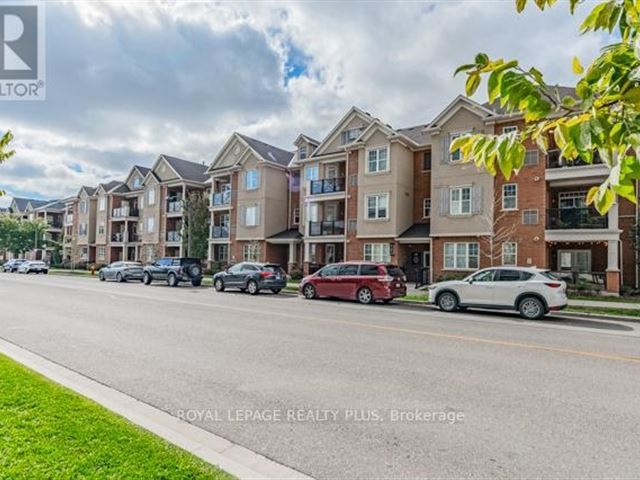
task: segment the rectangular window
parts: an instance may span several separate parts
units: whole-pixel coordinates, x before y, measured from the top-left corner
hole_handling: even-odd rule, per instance
[[[245,207],[244,224],[246,226],[256,226],[259,224],[258,219],[258,205],[251,205]]]
[[[591,250],[560,250],[558,253],[558,262],[560,270],[569,270],[581,273],[586,273],[591,271]]]
[[[502,198],[502,210],[513,210],[517,209],[517,184],[504,184],[502,189],[503,193]]]
[[[357,229],[357,219],[349,219],[347,223],[347,227],[348,231],[356,231]]]
[[[103,235],[105,232],[105,228],[104,224],[99,224],[98,227],[98,233],[99,235]]]
[[[449,152],[449,158],[450,162],[458,162],[462,160],[462,155],[460,149],[458,149],[453,152]],[[453,133],[449,135],[450,144],[451,143],[456,139],[463,135],[463,133]]]
[[[366,198],[367,212],[366,219],[384,219],[388,218],[388,212],[389,194],[377,194],[375,195],[368,195]]]
[[[307,147],[305,146],[301,146],[299,149],[299,158],[300,160],[308,158],[307,157]]]
[[[366,173],[373,173],[384,172],[389,170],[388,152],[388,147],[382,147],[369,150],[367,154],[367,162]]]
[[[304,172],[306,182],[307,181],[314,181],[319,179],[319,166],[317,165],[310,165],[305,167]]]
[[[357,186],[357,174],[351,174],[353,175],[349,175],[349,184],[354,187]]]
[[[449,208],[450,206],[449,215],[467,215],[471,213],[471,186],[465,186],[463,187],[457,187],[451,188],[449,192],[450,197]]]
[[[425,171],[431,170],[432,164],[432,154],[431,150],[428,150],[423,153],[422,166],[422,170]]]
[[[297,207],[293,209],[292,218],[292,224],[295,225],[299,225],[300,221],[300,209],[301,208]]]
[[[217,256],[216,261],[223,262],[227,262],[228,260],[228,254],[229,246],[225,244],[215,246],[217,247]]]
[[[356,140],[359,136],[362,131],[362,128],[354,128],[343,131],[341,135],[341,141],[343,145],[346,144],[350,143]]]
[[[245,244],[243,247],[243,261],[248,262],[260,262],[260,244]]]
[[[535,150],[527,150],[525,154],[524,165],[527,166],[533,165],[537,165],[539,161],[539,153],[537,149],[533,149]]]
[[[105,258],[106,251],[105,247],[98,247],[97,250],[97,254],[98,258],[103,259]]]
[[[154,233],[155,231],[155,218],[153,217],[149,217],[148,219],[147,217],[146,233]]]
[[[518,131],[518,127],[513,125],[511,126],[504,126],[502,129],[503,134],[507,134],[511,133],[516,132]]]
[[[429,198],[424,198],[423,201],[423,218],[430,218],[431,210],[431,199]]]
[[[526,225],[537,225],[539,221],[539,214],[538,209],[525,209],[527,210],[523,210],[522,223]]]
[[[150,205],[154,205],[155,203],[155,188],[151,188],[153,189],[148,190],[147,195],[147,204]]]
[[[80,223],[79,226],[78,235],[81,236],[86,236],[87,234],[87,224],[85,223]]]
[[[444,268],[451,270],[473,270],[479,267],[479,243],[444,243]]]
[[[106,197],[102,196],[100,197],[99,198],[99,210],[101,211],[105,211],[106,209]]]
[[[372,243],[364,245],[364,253],[363,257],[365,261],[385,262],[389,262],[391,259],[391,251],[390,244],[386,243]]]
[[[580,191],[560,192],[558,196],[559,208],[584,208],[586,205],[586,197],[587,193],[584,189]]]
[[[247,170],[245,173],[245,190],[254,190],[259,188],[260,179],[259,178],[259,172],[256,168],[252,170]]]
[[[502,244],[502,265],[509,266],[513,266],[517,265],[517,243],[513,242],[506,242]]]

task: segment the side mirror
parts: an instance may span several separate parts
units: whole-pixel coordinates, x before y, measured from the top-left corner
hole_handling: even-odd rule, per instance
[[[474,283],[474,279],[472,278],[470,278],[466,281],[470,284],[473,284]]]

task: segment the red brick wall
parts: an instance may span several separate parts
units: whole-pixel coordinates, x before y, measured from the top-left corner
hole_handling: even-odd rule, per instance
[[[475,242],[479,243],[480,253],[479,264],[480,262],[479,268],[491,267],[490,258],[482,253],[488,251],[486,237],[468,236],[470,237],[440,237],[432,238],[431,258],[433,274],[433,281],[437,282],[440,276],[447,273],[464,274],[465,272],[454,270],[444,270],[444,244],[451,242]],[[471,273],[472,269],[467,272]]]
[[[631,239],[631,229],[636,222],[636,206],[625,199],[619,199],[619,228],[621,231],[620,237],[621,243],[621,251],[622,261],[621,265],[622,271],[622,285],[633,288],[638,288],[636,276],[636,271],[637,265],[636,254]]]
[[[358,231],[349,231],[348,227],[349,219],[358,219],[358,186],[352,186],[349,177],[358,173],[358,151],[353,151],[348,153],[348,166],[347,170],[349,176],[345,179],[346,183],[346,191],[347,197],[346,204],[347,216],[345,220],[346,237],[347,242],[344,260],[357,260],[362,258],[361,249],[357,243],[356,235]]]
[[[413,217],[413,223],[426,223],[430,220],[423,218],[423,198],[431,198],[431,170],[423,171],[423,162],[424,150],[422,151],[414,152],[414,194]]]

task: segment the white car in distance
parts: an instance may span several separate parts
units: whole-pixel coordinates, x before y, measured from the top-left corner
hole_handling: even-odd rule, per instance
[[[558,279],[547,270],[525,267],[493,267],[480,270],[461,280],[445,281],[433,284],[428,287],[430,303],[437,305],[440,309],[446,312],[451,312],[468,308],[475,308],[499,310],[517,310],[523,318],[532,320],[544,317],[548,312],[562,309],[567,306],[566,283]]]

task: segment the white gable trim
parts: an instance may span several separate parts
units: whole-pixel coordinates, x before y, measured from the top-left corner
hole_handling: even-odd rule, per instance
[[[161,162],[165,162],[166,165],[173,171],[177,178],[182,178],[166,159],[164,155],[162,154],[158,156],[158,157],[154,164],[149,173],[154,173],[154,176],[156,170],[159,166]]]
[[[368,123],[373,122],[373,117],[354,106],[344,115],[314,151],[311,157],[322,155],[326,149],[340,133],[344,125],[348,123],[352,120],[357,117]]]
[[[465,109],[483,119],[489,116],[496,116],[495,112],[488,109],[476,102],[462,95],[459,95],[423,130],[430,131],[437,130],[461,109]]]

